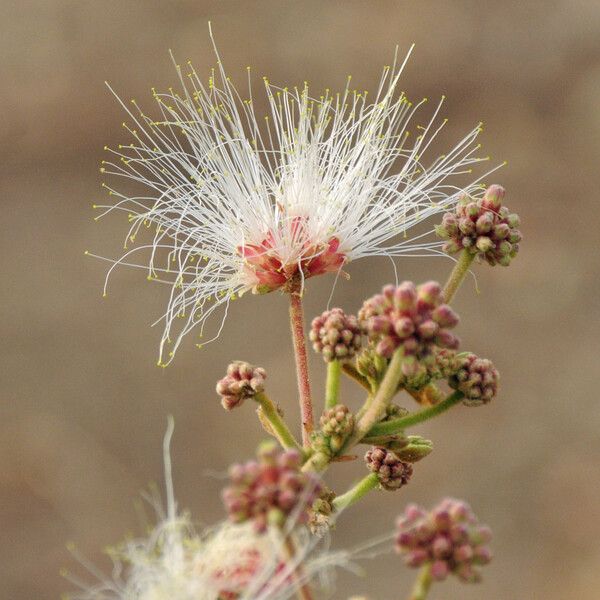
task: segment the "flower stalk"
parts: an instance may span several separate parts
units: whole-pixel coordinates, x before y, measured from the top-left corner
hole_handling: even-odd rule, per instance
[[[287,449],[294,448],[301,451],[301,446],[295,438],[282,418],[277,407],[271,399],[263,392],[256,394],[255,399],[259,404],[261,415],[267,420],[270,431],[279,442],[283,448]]]
[[[327,370],[326,390],[325,407],[326,409],[333,408],[339,401],[339,393],[340,377],[342,369],[342,365],[340,361],[334,360],[328,363]]]
[[[376,473],[370,473],[346,492],[333,500],[333,508],[339,513],[354,504],[372,490],[377,488],[379,484],[379,480]]]
[[[302,424],[302,439],[304,447],[310,446],[310,435],[314,429],[314,425],[313,408],[309,376],[305,334],[304,331],[304,316],[301,292],[299,289],[294,289],[289,292],[290,304],[290,320],[294,349]]]
[[[456,404],[463,400],[464,394],[459,391],[455,391],[444,400],[442,402],[401,418],[391,420],[373,425],[366,436],[369,438],[386,435],[392,435],[418,424],[428,420],[446,411]]]
[[[388,404],[396,393],[402,376],[402,366],[404,359],[404,351],[402,347],[395,351],[385,375],[376,393],[369,403],[368,407],[364,412],[356,425],[353,433],[346,441],[340,453],[344,452],[360,441],[382,417]]]
[[[463,281],[476,255],[465,248],[461,253],[452,270],[443,290],[443,296],[446,302],[450,303]]]
[[[410,594],[409,600],[425,600],[433,582],[431,571],[431,564],[427,563],[420,570]]]

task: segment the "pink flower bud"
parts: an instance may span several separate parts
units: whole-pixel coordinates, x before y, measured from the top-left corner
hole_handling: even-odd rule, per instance
[[[517,215],[512,213],[502,204],[505,193],[503,187],[496,185],[492,185],[486,191],[483,198],[461,201],[452,213],[444,214],[441,225],[435,228],[437,235],[446,241],[443,248],[446,253],[455,253],[465,248],[492,266],[498,264],[507,266],[516,255],[518,251],[518,243],[521,239],[521,234],[518,229],[520,222]],[[459,227],[450,227],[452,223],[457,223]],[[508,240],[510,245],[501,243]]]
[[[447,562],[443,560],[437,560],[432,563],[431,570],[431,574],[432,578],[436,581],[442,581],[446,579],[450,571]]]
[[[418,567],[427,563],[431,563],[431,575],[434,580],[440,581],[446,578],[451,572],[464,582],[476,582],[481,578],[478,568],[488,563],[491,559],[491,551],[482,543],[489,540],[489,528],[480,524],[466,502],[447,498],[427,514],[422,508],[412,505],[406,509],[403,517],[397,520],[396,551],[403,555],[407,564],[413,567]]]

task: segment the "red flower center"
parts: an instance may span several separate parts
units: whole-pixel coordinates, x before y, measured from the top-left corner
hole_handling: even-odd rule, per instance
[[[285,262],[277,251],[274,234],[270,231],[258,245],[250,244],[238,247],[238,251],[245,260],[246,264],[246,273],[253,284],[253,290],[257,293],[264,293],[272,291],[283,286],[300,273],[306,278],[330,272],[337,272],[347,259],[346,255],[339,251],[340,241],[334,235],[325,242],[313,243],[306,241],[301,242],[301,248],[297,259],[292,262]],[[292,239],[302,239],[306,225],[306,218],[296,217],[291,222],[290,227]]]

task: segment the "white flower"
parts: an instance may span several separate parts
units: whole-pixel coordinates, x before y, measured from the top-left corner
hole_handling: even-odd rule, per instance
[[[227,76],[220,61],[205,83],[189,63],[187,70],[176,64],[181,91],[153,92],[160,112],[158,119],[146,115],[132,99],[132,111],[122,102],[132,122],[124,125],[133,137],[133,143],[109,151],[114,158],[103,162],[103,172],[140,185],[138,191],[119,191],[113,186],[104,185],[117,202],[99,209],[126,211],[131,224],[125,243],[126,253],[111,266],[124,265],[144,268],[149,279],[165,283],[171,288],[161,341],[159,364],[169,362],[187,331],[200,324],[200,336],[212,311],[250,289],[261,294],[325,272],[339,272],[347,262],[369,256],[397,256],[435,251],[437,244],[409,238],[407,230],[430,216],[450,208],[464,193],[479,196],[482,176],[462,187],[460,178],[485,158],[476,158],[479,124],[445,154],[428,160],[429,147],[447,121],[437,121],[443,98],[423,124],[414,121],[425,99],[413,105],[397,86],[410,52],[403,62],[385,67],[375,96],[351,89],[350,76],[344,90],[311,97],[306,83],[300,88],[279,88],[263,80],[270,113],[265,119],[255,115],[249,72],[247,97],[240,94]],[[148,241],[126,248],[150,229]]]
[[[169,446],[174,424],[171,419],[164,443],[164,455],[167,489],[167,513],[163,512],[158,499],[150,499],[159,516],[159,523],[147,537],[126,542],[113,552],[114,569],[110,577],[105,576],[84,558],[73,551],[80,564],[94,577],[95,582],[90,583],[69,573],[65,577],[80,590],[69,596],[72,600],[286,600],[295,596],[299,586],[309,583],[329,587],[334,567],[350,567],[348,552],[331,552],[326,547],[326,541],[310,535],[308,531],[290,519],[282,530],[269,527],[264,535],[258,533],[251,522],[240,524],[222,523],[213,528],[198,532],[187,517],[178,513],[173,492]],[[291,555],[290,540],[295,548]]]
[[[224,523],[209,532],[197,533],[184,516],[162,521],[148,537],[128,542],[114,552],[115,567],[111,577],[105,577],[84,559],[76,555],[81,564],[94,575],[96,582],[91,584],[70,574],[66,577],[81,590],[69,596],[73,600],[284,600],[295,597],[299,586],[316,581],[328,586],[334,567],[346,566],[349,558],[345,552],[329,552],[320,547],[323,541],[313,537],[305,530],[299,529],[287,537],[294,540],[296,555],[290,560],[281,532],[271,527],[265,534],[257,534],[251,522],[239,525]]]

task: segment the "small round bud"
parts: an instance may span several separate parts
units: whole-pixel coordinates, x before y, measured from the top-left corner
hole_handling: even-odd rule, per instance
[[[451,387],[463,393],[465,397],[462,403],[468,406],[477,406],[489,403],[496,394],[498,388],[499,374],[490,360],[481,358],[472,353],[457,355],[458,367],[452,376],[449,378],[448,382]]]
[[[443,248],[446,253],[452,254],[465,249],[492,266],[498,264],[506,267],[516,255],[519,249],[518,244],[522,237],[518,228],[520,224],[519,216],[512,214],[502,204],[505,193],[504,188],[498,185],[492,185],[486,191],[483,197],[479,199],[463,198],[456,207],[453,212],[445,214],[442,219],[442,223],[435,228],[436,234],[446,241]]]
[[[353,357],[362,346],[362,335],[357,318],[353,315],[346,315],[342,309],[334,308],[313,319],[309,336],[315,351],[322,354],[326,363],[335,360],[347,360]]]
[[[241,405],[246,399],[254,396],[264,390],[264,382],[266,378],[266,373],[264,369],[259,367],[255,367],[245,362],[239,361],[235,361],[228,366],[227,371],[227,375],[217,383],[216,388],[217,393],[221,396],[222,405],[227,410],[231,410],[236,407]]]
[[[369,470],[377,475],[380,484],[382,488],[389,491],[393,491],[407,484],[412,474],[413,469],[411,464],[403,461],[392,451],[382,447],[373,447],[365,454],[365,461]]]
[[[386,286],[382,292],[365,301],[357,316],[364,331],[375,346],[376,353],[388,360],[399,347],[403,347],[406,356],[413,356],[415,360],[406,362],[405,368],[410,370],[406,377],[414,377],[419,371],[418,361],[430,355],[436,347],[449,348],[457,348],[459,339],[450,330],[458,324],[458,317],[451,307],[444,303],[441,287],[437,282],[427,282],[417,287],[411,282],[404,282],[398,286]]]
[[[462,582],[478,582],[481,576],[478,567],[487,564],[491,559],[491,553],[486,544],[490,541],[491,535],[488,528],[480,524],[468,504],[462,501],[447,498],[432,510],[428,512],[416,505],[409,505],[402,516],[397,520],[396,551],[403,556],[407,565],[413,567],[430,564],[432,578],[437,581],[443,580],[451,573],[457,576]],[[481,530],[485,532],[485,536],[480,535]]]

